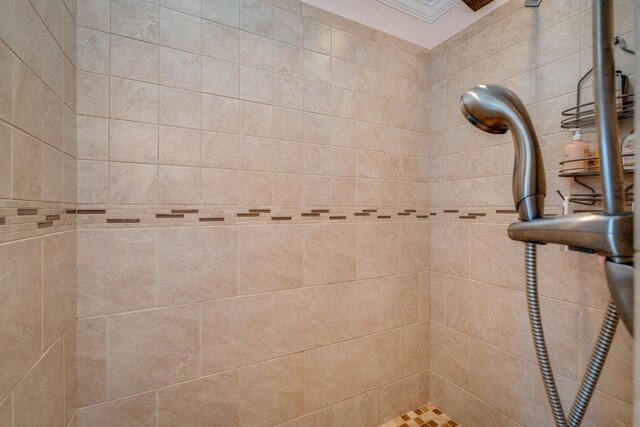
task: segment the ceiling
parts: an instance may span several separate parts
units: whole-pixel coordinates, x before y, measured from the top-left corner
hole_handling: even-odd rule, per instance
[[[509,0],[495,0],[478,12],[474,12],[459,0],[303,0],[307,3],[344,17],[409,41],[418,45],[431,49]]]
[[[461,0],[377,0],[382,3],[422,20],[431,23],[460,1]]]

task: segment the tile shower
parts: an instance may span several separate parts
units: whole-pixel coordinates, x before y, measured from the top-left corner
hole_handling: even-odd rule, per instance
[[[559,112],[573,104],[577,78],[590,67],[590,1],[544,0],[538,10],[522,8],[522,1],[511,0],[431,51],[294,0],[1,0],[0,45],[0,323],[0,371],[0,426],[63,425],[228,426],[379,426],[431,402],[462,426],[547,426],[552,424],[532,347],[524,299],[523,246],[507,239],[505,226],[516,219],[510,197],[512,146],[509,137],[489,137],[464,123],[456,99],[465,90],[480,82],[501,83],[522,97],[535,119],[548,170],[548,210],[561,211],[552,194],[568,187],[555,166],[568,135],[559,128]],[[609,297],[601,267],[592,256],[564,253],[552,244],[540,250],[542,306],[552,359],[566,407],[575,392]],[[584,425],[631,425],[632,339],[621,325]],[[616,2],[616,32],[634,41],[632,0]],[[621,68],[632,76],[635,64],[621,56]]]

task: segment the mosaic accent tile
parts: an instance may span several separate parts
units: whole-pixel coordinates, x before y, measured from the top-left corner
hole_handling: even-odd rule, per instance
[[[428,427],[455,427],[459,425],[452,420],[432,404],[428,402],[428,404],[409,412],[390,421],[380,426],[381,427],[417,427],[421,426]]]

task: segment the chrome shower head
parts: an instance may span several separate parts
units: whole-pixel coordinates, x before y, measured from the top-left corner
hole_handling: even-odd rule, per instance
[[[514,203],[521,221],[529,221],[543,216],[544,210],[544,201],[546,188],[543,161],[537,137],[530,118],[525,107],[518,97],[508,89],[495,85],[480,85],[473,88],[462,95],[460,107],[463,114],[472,125],[486,132],[494,134],[505,134],[508,130],[512,131],[515,147],[515,161],[513,179],[513,191]]]

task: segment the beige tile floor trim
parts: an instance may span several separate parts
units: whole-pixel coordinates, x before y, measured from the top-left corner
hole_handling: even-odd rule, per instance
[[[381,427],[416,427],[420,426],[431,427],[453,427],[460,426],[435,407],[435,405],[429,403],[394,419],[380,426]]]

